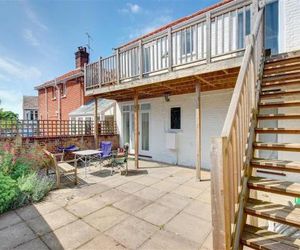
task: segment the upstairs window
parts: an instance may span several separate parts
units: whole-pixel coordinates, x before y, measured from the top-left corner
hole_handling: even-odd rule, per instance
[[[56,99],[56,87],[52,87],[52,99]]]
[[[176,130],[182,129],[181,128],[181,108],[179,107],[172,107],[170,111],[170,128]]]
[[[60,95],[61,97],[65,97],[66,95],[66,83],[64,83],[60,85]]]

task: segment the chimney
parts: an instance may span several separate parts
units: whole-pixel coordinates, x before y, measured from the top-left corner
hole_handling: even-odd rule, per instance
[[[84,47],[80,46],[80,48],[79,46],[77,52],[75,52],[75,64],[76,68],[83,67],[85,63],[88,64],[89,62],[89,54],[86,49],[86,47]]]

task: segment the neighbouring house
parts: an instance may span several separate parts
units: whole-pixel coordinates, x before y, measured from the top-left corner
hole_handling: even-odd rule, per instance
[[[226,0],[186,17],[180,19],[116,48],[113,54],[86,65],[85,70],[85,95],[96,100],[100,98],[116,100],[116,121],[120,136],[121,146],[128,142],[135,161],[135,167],[139,169],[139,159],[143,157],[157,161],[188,166],[195,168],[196,178],[201,181],[201,168],[211,169],[213,243],[215,249],[240,249],[245,246],[257,249],[300,249],[300,243],[288,233],[275,229],[283,225],[291,231],[291,226],[300,229],[299,208],[281,205],[283,201],[294,201],[294,197],[300,197],[300,128],[300,0]],[[274,199],[270,196],[274,193],[280,196]],[[262,219],[261,223],[255,223],[258,219]],[[271,222],[278,223],[272,226]]]
[[[84,95],[84,77],[83,70],[84,64],[89,63],[89,54],[85,47],[79,47],[75,54],[75,69],[61,75],[51,80],[41,84],[35,87],[38,92],[38,99],[39,119],[44,120],[69,120],[69,113],[83,105],[87,103],[91,98]]]
[[[34,120],[38,120],[38,96],[23,96],[23,118],[24,120],[28,120],[32,121]]]

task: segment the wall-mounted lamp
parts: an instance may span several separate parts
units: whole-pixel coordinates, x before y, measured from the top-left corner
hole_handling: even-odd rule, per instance
[[[169,95],[170,97],[170,93],[165,93],[164,96],[166,102],[169,102],[170,100]]]

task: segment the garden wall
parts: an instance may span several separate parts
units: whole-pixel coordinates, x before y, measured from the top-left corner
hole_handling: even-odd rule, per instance
[[[81,149],[81,150],[88,149],[94,149],[99,148],[99,145],[95,145],[94,138],[93,136],[67,136],[65,137],[28,137],[18,138],[18,140],[22,140],[22,144],[26,147],[26,145],[35,144],[37,144],[43,147],[52,152],[55,152],[57,146],[63,146],[65,147],[71,145],[75,145]],[[119,135],[107,135],[105,136],[99,136],[99,142],[104,141],[112,141],[113,146],[113,150],[119,147]],[[14,142],[17,138],[1,138],[0,136],[0,143],[10,142]]]

